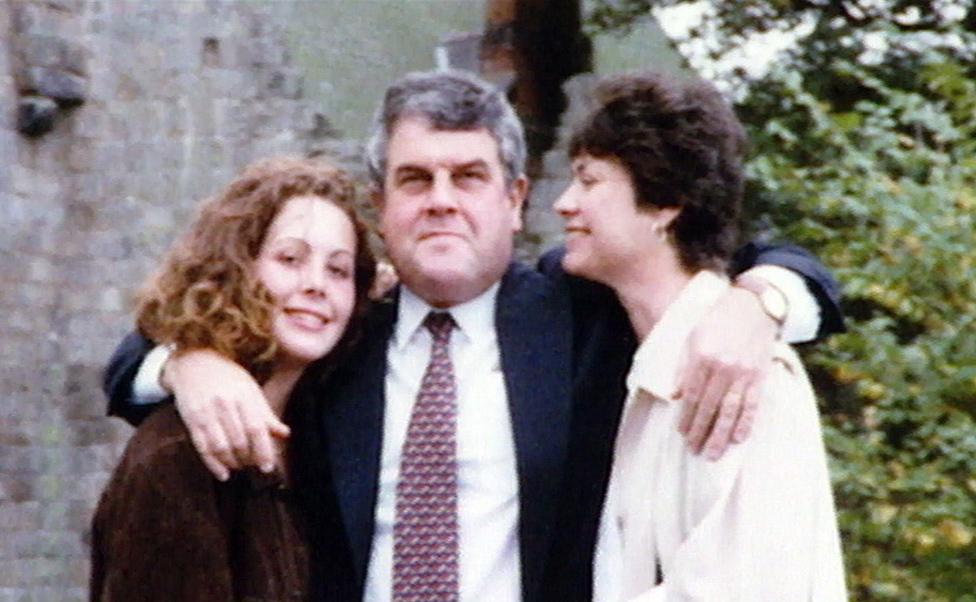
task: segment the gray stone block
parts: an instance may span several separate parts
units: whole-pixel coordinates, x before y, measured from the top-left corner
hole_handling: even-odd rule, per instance
[[[63,495],[60,499],[64,499],[72,501],[97,500],[103,490],[111,475],[111,471],[84,474],[73,480],[71,490],[67,495]],[[103,418],[102,422],[106,422]]]
[[[51,288],[58,283],[47,275],[47,267],[41,267],[47,277],[41,279],[37,279],[33,282],[19,282],[15,289],[11,291],[8,301],[15,306],[31,308],[34,312],[48,309],[52,309],[57,295]],[[28,279],[32,276],[31,272],[35,265],[41,264],[42,266],[49,265],[48,258],[36,258],[29,261],[28,272]]]
[[[58,102],[60,106],[69,107],[76,106],[83,103],[86,98],[86,82],[85,78],[68,72],[62,69],[53,67],[31,67],[26,70],[25,83],[26,89],[48,97]]]
[[[280,70],[276,69],[268,73],[263,79],[263,84],[267,94],[275,97],[279,97],[289,99],[297,99],[302,97],[304,93],[304,78],[298,73],[291,70]]]
[[[44,524],[42,519],[43,511],[40,503],[35,500],[21,503],[0,503],[0,532],[7,533],[18,531],[33,531],[41,528]]]
[[[94,501],[59,501],[47,502],[40,506],[39,512],[40,518],[40,528],[48,530],[66,530],[79,531],[86,530],[89,525],[94,504]]]
[[[110,446],[106,445],[90,446],[74,449],[71,454],[65,457],[63,467],[66,475],[96,474],[103,475],[111,473],[115,469],[116,460],[113,454],[106,453],[102,454],[95,454],[90,450],[101,449],[109,450]],[[107,422],[103,416],[97,416],[100,421]],[[105,480],[100,476],[99,483]]]
[[[152,140],[160,135],[161,123],[160,115],[156,111],[152,103],[145,99],[139,99],[127,103],[127,112],[129,116],[127,123],[127,136],[130,141],[143,141]]]
[[[118,75],[116,88],[114,94],[114,100],[126,103],[135,99],[145,96],[145,89],[137,77],[134,76],[132,72],[123,72]]]
[[[45,457],[49,450],[39,449],[25,445],[16,446],[0,446],[0,474],[10,477],[28,477],[39,474],[50,466]]]
[[[174,36],[169,40],[163,40],[165,50],[161,56],[161,66],[165,69],[175,73],[178,72],[189,72],[195,70],[199,65],[198,58],[198,50],[194,45],[187,43],[183,36]]]
[[[16,129],[16,117],[14,108],[17,100],[11,93],[6,95],[0,95],[0,136],[4,136],[8,137],[10,141],[5,138],[0,138],[5,146],[0,146],[0,156],[14,157],[14,147],[12,142],[15,138],[14,133]],[[8,77],[6,78],[0,77],[0,89],[5,90],[13,90],[15,86],[13,78]],[[2,65],[0,65],[0,72],[2,72]]]
[[[12,33],[19,36],[34,31],[37,26],[41,21],[44,10],[42,6],[38,4],[26,2],[16,2],[7,4],[11,7],[10,22],[12,29]]]
[[[88,79],[93,98],[104,104],[112,100],[113,94],[109,91],[114,91],[118,86],[118,82],[122,66],[113,64],[111,58],[111,50],[107,48],[92,48],[97,57],[89,65]]]
[[[179,105],[175,105],[171,102],[165,101],[156,101],[161,105],[160,112],[162,122],[161,129],[162,133],[168,140],[171,145],[177,139],[182,139],[186,133],[187,123],[186,115]]]
[[[34,33],[20,35],[14,47],[15,57],[19,64],[25,69],[32,67],[61,67],[65,53],[65,40],[57,36]]]
[[[112,313],[125,314],[130,308],[130,304],[125,293],[120,288],[114,287],[106,287],[98,294],[97,301],[97,309],[102,312],[110,314]]]
[[[75,181],[75,192],[80,200],[98,200],[104,202],[109,202],[105,197],[105,189],[104,185],[105,177],[102,173],[92,173],[88,172],[79,174]]]
[[[70,171],[76,173],[86,173],[95,170],[99,165],[96,161],[96,154],[92,148],[86,145],[76,144],[69,149],[68,154],[67,166]]]
[[[14,52],[19,65],[23,68],[38,67],[48,67],[62,69],[82,76],[87,73],[88,49],[79,41],[63,35],[52,35],[49,31],[44,33],[32,33],[19,36],[14,45]]]
[[[17,131],[29,137],[39,137],[51,131],[54,127],[57,119],[58,111],[57,103],[49,97],[37,95],[31,95],[20,98],[17,114]]]
[[[41,332],[50,325],[50,321],[47,316],[31,307],[21,307],[6,311],[5,320],[8,320],[4,330],[14,334],[28,335],[32,333]]]
[[[61,61],[59,66],[68,71],[81,76],[87,76],[89,60],[91,53],[89,49],[80,41],[73,39],[66,39],[63,44]]]
[[[47,6],[54,9],[67,12],[76,12],[81,8],[82,0],[44,0]]]
[[[34,484],[32,479],[15,476],[0,474],[0,503],[12,502],[17,503],[36,499]],[[0,585],[4,585],[2,577],[2,569],[0,569]]]
[[[71,113],[71,119],[72,133],[77,137],[89,139],[103,139],[105,135],[106,119],[104,108],[98,102],[91,102]]]
[[[5,393],[6,404],[4,425],[0,430],[0,444],[19,444],[28,445],[37,440],[37,434],[40,430],[46,413],[45,404],[50,404],[51,398],[33,384],[4,382],[0,377],[0,386]],[[4,352],[14,351],[12,360],[21,363],[44,359],[51,360],[51,354],[34,352],[36,348],[43,347],[43,341],[39,342],[36,335],[31,339],[4,335]],[[25,339],[30,345],[24,344]],[[16,342],[17,346],[11,349]]]
[[[19,197],[28,197],[35,209],[24,207],[26,213],[59,221],[61,217],[55,206],[49,204],[52,200],[60,198],[63,188],[56,174],[26,167],[23,162],[13,166],[11,173],[12,191]]]

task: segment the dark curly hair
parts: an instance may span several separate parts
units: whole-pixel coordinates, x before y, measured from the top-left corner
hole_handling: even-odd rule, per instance
[[[366,310],[368,293],[375,275],[375,263],[367,241],[366,229],[355,213],[356,188],[344,171],[323,160],[282,157],[262,160],[250,165],[220,194],[204,203],[197,218],[182,237],[172,246],[161,268],[144,286],[138,298],[137,323],[140,332],[157,343],[175,345],[181,349],[207,348],[215,350],[245,367],[262,383],[270,374],[278,348],[271,331],[272,296],[253,274],[252,266],[259,253],[269,226],[288,200],[296,196],[315,195],[331,201],[349,217],[353,224],[356,237],[355,271],[356,305],[349,327],[340,342],[328,357],[333,358],[355,335],[359,319]]]
[[[678,207],[682,210],[669,226],[668,233],[686,270],[723,269],[734,249],[738,235],[737,222],[744,185],[743,162],[746,140],[744,130],[731,108],[712,84],[697,78],[680,78],[660,73],[642,73],[610,77],[595,88],[596,107],[572,136],[568,152],[572,158],[585,154],[598,158],[618,160],[632,177],[639,207]]]

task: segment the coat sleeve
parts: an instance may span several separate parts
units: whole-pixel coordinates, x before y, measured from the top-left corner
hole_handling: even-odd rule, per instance
[[[804,248],[794,245],[750,242],[736,251],[730,264],[730,274],[735,275],[758,265],[773,265],[789,269],[801,276],[820,307],[821,319],[817,335],[818,339],[845,330],[840,304],[841,300],[841,290],[838,282],[833,275],[814,254]]]
[[[146,417],[159,407],[159,403],[136,404],[133,400],[133,384],[140,367],[147,354],[153,349],[154,343],[133,330],[122,340],[111,357],[103,374],[103,389],[108,399],[107,415],[121,417],[134,426],[138,426]]]
[[[91,602],[144,601],[232,601],[234,596],[226,526],[221,519],[213,479],[199,461],[185,438],[177,445],[158,445],[137,433],[138,440],[131,444],[105,490],[93,520],[90,598]]]

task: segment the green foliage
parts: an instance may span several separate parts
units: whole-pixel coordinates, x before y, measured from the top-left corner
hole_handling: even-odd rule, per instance
[[[957,104],[976,101],[973,92],[948,100],[934,80],[945,77],[948,56],[918,71],[921,92],[891,88],[858,66],[838,60],[829,67],[841,77],[856,77],[873,96],[842,110],[808,92],[800,73],[781,69],[769,75],[746,101],[745,112],[763,118],[750,121],[758,153],[750,163],[752,195],[769,214],[779,234],[817,251],[843,281],[850,331],[808,351],[806,358],[822,396],[828,446],[834,460],[835,491],[841,514],[851,584],[855,599],[898,600],[958,600],[976,590],[974,528],[976,521],[976,272],[974,268],[976,169],[971,152],[972,112],[963,123],[952,117]],[[946,89],[967,88],[962,82],[948,79]]]
[[[817,252],[842,281],[849,332],[805,349],[805,358],[822,400],[823,417],[843,535],[852,600],[976,600],[976,366],[976,88],[973,57],[976,11],[969,2],[959,5],[967,13],[952,19],[939,12],[939,2],[862,2],[874,8],[858,10],[856,2],[724,1],[714,17],[723,42],[731,47],[752,31],[806,22],[812,31],[768,75],[748,83],[738,111],[750,130],[754,153],[749,165],[749,221]],[[625,23],[651,6],[679,4],[673,1],[628,0],[618,4],[634,13],[615,13],[603,4],[595,26]],[[868,35],[881,33],[888,49],[866,54]],[[921,9],[916,19],[904,16],[911,5]]]

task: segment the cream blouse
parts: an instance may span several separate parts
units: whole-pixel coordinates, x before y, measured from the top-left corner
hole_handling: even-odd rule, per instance
[[[776,345],[773,367],[764,384],[756,422],[747,441],[731,447],[717,462],[692,453],[677,429],[682,403],[669,399],[683,360],[679,353],[698,319],[729,287],[728,281],[714,272],[702,271],[690,281],[638,349],[627,382],[629,392],[616,444],[614,465],[604,513],[595,571],[597,600],[684,601],[805,601],[830,602],[846,599],[842,554],[815,396],[798,356],[787,344]],[[658,566],[664,581],[655,584]]]

